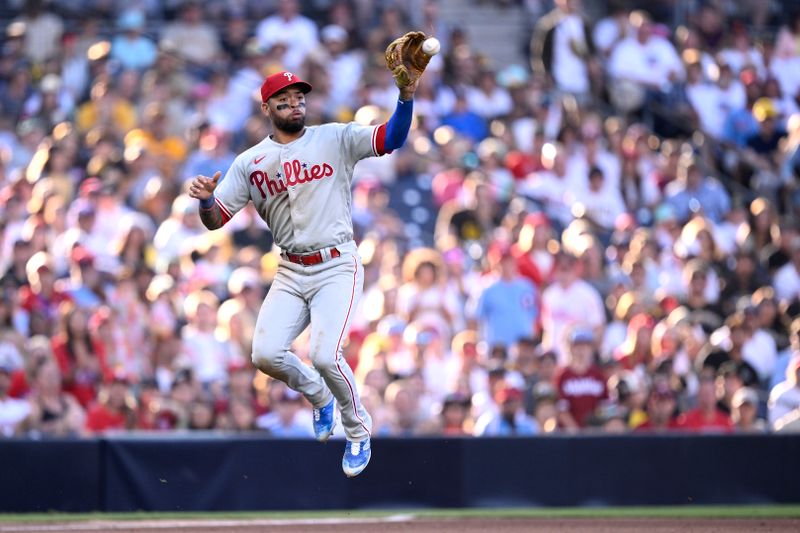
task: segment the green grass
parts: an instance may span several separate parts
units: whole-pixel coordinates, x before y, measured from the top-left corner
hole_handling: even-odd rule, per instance
[[[275,519],[354,518],[382,518],[394,515],[412,515],[419,518],[627,518],[800,518],[800,505],[748,505],[726,506],[688,506],[654,507],[572,508],[500,508],[415,510],[367,511],[355,510],[351,511],[261,512],[195,512],[73,513],[0,514],[0,523],[19,522],[116,520],[143,520],[176,519],[187,520],[198,519]]]

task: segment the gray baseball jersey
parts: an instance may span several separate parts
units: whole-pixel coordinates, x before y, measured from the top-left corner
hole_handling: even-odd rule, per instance
[[[333,124],[308,127],[301,137],[287,144],[280,144],[268,138],[239,155],[215,191],[215,199],[226,221],[251,201],[272,230],[276,244],[286,252],[303,253],[336,247],[340,255],[315,266],[304,266],[282,260],[259,315],[253,340],[253,361],[256,367],[300,392],[316,407],[325,406],[332,396],[336,398],[345,434],[349,440],[360,441],[368,437],[371,431],[371,417],[361,403],[352,370],[344,359],[342,349],[363,290],[363,267],[354,242],[351,213],[351,185],[353,168],[360,159],[383,154],[385,125]],[[311,329],[309,355],[313,368],[303,363],[291,350],[293,341],[310,323]]]
[[[272,231],[276,244],[283,250],[300,253],[313,251],[351,241],[353,237],[351,210],[351,186],[353,167],[361,159],[382,154],[382,127],[365,125],[332,123],[307,127],[304,135],[288,144],[280,144],[268,137],[258,144],[240,154],[215,190],[216,201],[226,221],[251,201]]]

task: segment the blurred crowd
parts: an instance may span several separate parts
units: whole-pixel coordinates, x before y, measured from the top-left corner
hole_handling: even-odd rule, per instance
[[[441,435],[487,436],[587,432],[795,432],[800,424],[800,13],[791,2],[710,0],[582,3],[578,0],[468,1],[462,9],[514,10],[528,19],[523,42],[507,42],[525,60],[515,64],[494,64],[464,27],[444,16],[446,0],[187,1],[183,0],[10,0],[4,3],[0,85],[0,435],[36,438],[137,430],[259,431],[278,437],[313,437],[310,406],[299,394],[255,371],[249,361],[255,319],[279,261],[269,230],[250,206],[217,232],[205,231],[185,187],[193,175],[227,171],[236,154],[269,134],[269,123],[259,112],[258,90],[265,75],[289,68],[311,83],[307,122],[346,121],[379,124],[393,111],[398,91],[382,60],[386,45],[406,31],[419,28],[443,42],[415,94],[415,121],[404,149],[359,163],[354,174],[353,219],[365,271],[364,295],[345,349],[378,436]],[[306,332],[293,347],[302,358],[309,351]]]

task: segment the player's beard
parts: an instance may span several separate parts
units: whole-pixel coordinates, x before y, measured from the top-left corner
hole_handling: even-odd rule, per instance
[[[284,119],[275,115],[273,118],[273,124],[275,128],[283,132],[292,134],[302,131],[305,125],[305,114],[299,118],[295,119],[290,118]]]

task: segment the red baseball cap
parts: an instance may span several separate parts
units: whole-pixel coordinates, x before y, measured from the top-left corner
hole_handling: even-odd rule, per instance
[[[302,80],[296,75],[287,71],[281,71],[266,78],[261,87],[262,102],[265,102],[276,93],[292,85],[298,85],[300,90],[304,93],[308,93],[312,90],[312,86],[308,83]]]

